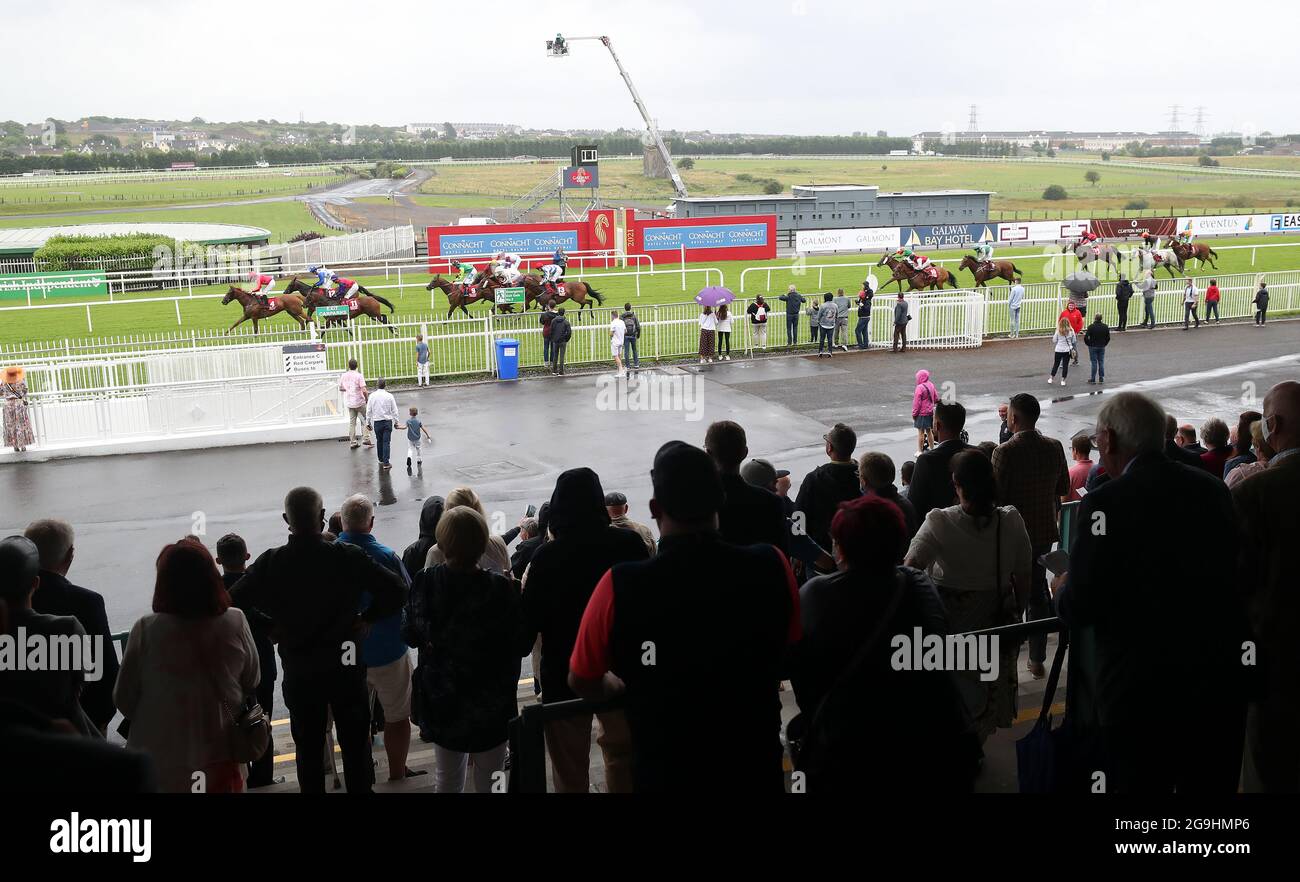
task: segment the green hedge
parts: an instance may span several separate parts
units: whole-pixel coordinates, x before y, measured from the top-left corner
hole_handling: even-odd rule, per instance
[[[180,253],[180,247],[183,243],[161,234],[125,234],[109,236],[54,236],[33,254],[35,259],[42,262],[42,269],[55,271],[97,267],[100,260],[115,260],[143,256],[152,256],[156,248],[161,246],[170,250],[173,255]]]

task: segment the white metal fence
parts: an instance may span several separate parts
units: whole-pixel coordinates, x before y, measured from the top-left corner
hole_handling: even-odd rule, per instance
[[[325,237],[305,241],[263,246],[256,249],[249,257],[260,265],[271,261],[281,267],[304,267],[311,264],[344,264],[353,260],[414,259],[416,255],[416,235],[411,225],[364,231],[348,235]]]

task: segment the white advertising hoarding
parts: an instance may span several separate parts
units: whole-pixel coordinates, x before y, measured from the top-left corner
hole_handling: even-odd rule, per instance
[[[1182,232],[1189,232],[1195,236],[1218,236],[1248,234],[1260,234],[1270,232],[1272,215],[1231,215],[1221,216],[1181,217],[1177,219],[1177,231]]]
[[[1089,219],[1069,220],[1015,221],[998,224],[997,241],[1001,244],[1021,244],[1076,239],[1089,229]]]
[[[900,227],[874,227],[831,230],[796,231],[796,250],[801,253],[806,253],[892,249],[899,247],[900,241]]]

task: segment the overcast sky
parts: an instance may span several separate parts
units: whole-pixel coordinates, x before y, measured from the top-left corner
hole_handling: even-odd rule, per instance
[[[50,0],[42,3],[5,3],[5,57],[0,79],[0,116],[26,122],[89,115],[218,120],[265,119],[394,124],[442,120],[508,122],[530,127],[640,128],[641,122],[608,54],[599,43],[577,43],[569,60],[547,59],[543,42],[558,31],[570,36],[608,34],[657,122],[664,128],[815,134],[967,128],[968,106],[977,104],[981,130],[1030,128],[1156,130],[1168,127],[1170,104],[1181,103],[1183,128],[1194,128],[1195,106],[1204,105],[1208,131],[1300,132],[1294,51],[1300,31],[1296,0],[1144,2],[863,2],[859,0],[603,0],[473,0],[312,1]]]

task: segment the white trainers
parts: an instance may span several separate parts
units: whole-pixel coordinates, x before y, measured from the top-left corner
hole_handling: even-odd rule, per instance
[[[1048,385],[1053,385],[1055,381],[1053,376],[1049,376],[1048,383]]]

